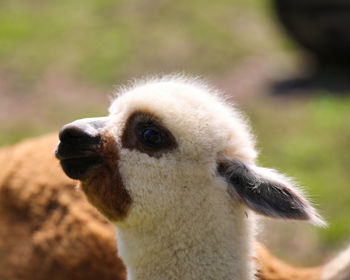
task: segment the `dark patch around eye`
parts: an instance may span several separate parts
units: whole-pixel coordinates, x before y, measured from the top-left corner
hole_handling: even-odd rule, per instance
[[[132,150],[135,149],[141,152],[148,154],[149,156],[159,158],[163,154],[172,150],[176,148],[177,146],[176,140],[169,130],[164,127],[159,120],[152,115],[140,112],[136,112],[131,115],[127,121],[122,138],[122,144],[124,148],[127,148]]]

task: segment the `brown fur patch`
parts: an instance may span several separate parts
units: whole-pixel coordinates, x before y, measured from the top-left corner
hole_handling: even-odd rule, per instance
[[[169,130],[164,127],[161,122],[158,118],[149,113],[143,112],[134,112],[128,119],[126,123],[122,137],[122,143],[123,147],[132,150],[134,149],[147,154],[152,157],[158,158],[162,156],[161,155],[174,149],[177,147],[177,143],[174,137]],[[152,125],[156,126],[159,131],[164,135],[168,144],[165,148],[153,148],[146,145],[140,142],[135,132],[136,127],[138,123],[143,121],[152,123]]]
[[[299,267],[295,267],[284,262],[278,259],[272,255],[264,246],[260,244],[256,244],[256,249],[257,257],[256,261],[258,266],[258,273],[257,278],[261,280],[322,280],[322,267],[303,268]]]
[[[111,221],[117,221],[123,219],[127,214],[129,208],[130,208],[132,200],[122,181],[118,166],[118,161],[119,157],[118,152],[114,138],[109,135],[102,135],[101,144],[99,151],[99,156],[103,158],[103,163],[94,170],[92,171],[92,175],[88,179],[81,182],[81,186],[87,197],[90,203],[94,205],[105,217]]]

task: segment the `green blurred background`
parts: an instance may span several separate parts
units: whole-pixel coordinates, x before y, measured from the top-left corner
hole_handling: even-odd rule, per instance
[[[0,0],[0,144],[4,146],[15,143],[23,139],[59,129],[64,124],[78,118],[106,114],[110,96],[116,86],[131,79],[162,73],[183,72],[202,77],[226,93],[249,117],[258,141],[258,147],[261,152],[260,161],[262,166],[275,168],[293,177],[303,185],[329,224],[327,229],[318,229],[303,223],[263,221],[266,230],[262,231],[261,238],[276,253],[286,259],[301,264],[312,264],[328,258],[350,240],[350,113],[350,98],[345,93],[342,97],[323,90],[278,97],[271,94],[271,88],[274,82],[304,71],[304,57],[299,49],[285,34],[284,29],[280,27],[269,1],[259,0],[176,1],[164,0],[78,0],[72,1]]]

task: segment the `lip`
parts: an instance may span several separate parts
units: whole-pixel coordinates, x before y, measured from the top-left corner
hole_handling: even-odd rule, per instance
[[[60,163],[64,172],[65,172],[67,176],[73,179],[79,180],[83,180],[89,177],[93,171],[94,170],[99,166],[102,164],[102,158],[98,156],[92,156],[90,157],[79,157],[60,159]]]
[[[73,179],[78,180],[83,180],[88,178],[97,167],[101,165],[103,161],[102,158],[96,150],[91,148],[90,149],[78,147],[77,145],[66,145],[61,142],[57,147],[55,151],[55,156],[60,162],[61,167],[67,176]]]
[[[96,150],[90,149],[77,149],[69,151],[62,149],[62,144],[59,144],[56,150],[55,151],[55,156],[58,160],[62,161],[63,160],[69,160],[80,159],[89,158],[98,157]]]

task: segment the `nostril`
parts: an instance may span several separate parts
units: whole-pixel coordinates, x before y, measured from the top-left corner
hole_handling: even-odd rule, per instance
[[[67,127],[63,127],[59,134],[59,138],[61,141],[70,140],[77,140],[83,138],[90,138],[90,135],[86,133],[86,132],[79,128],[74,126],[71,126]]]

